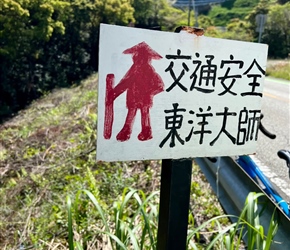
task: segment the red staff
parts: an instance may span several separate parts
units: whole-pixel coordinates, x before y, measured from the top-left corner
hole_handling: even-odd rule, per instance
[[[142,42],[124,51],[123,54],[132,54],[133,64],[125,75],[114,88],[114,74],[108,74],[106,80],[105,120],[104,121],[104,138],[109,139],[111,138],[114,115],[113,104],[116,98],[124,92],[127,91],[126,100],[126,104],[128,111],[126,119],[123,127],[116,137],[118,141],[125,141],[129,139],[132,132],[132,128],[137,111],[139,109],[141,113],[141,125],[142,129],[137,138],[142,141],[148,140],[152,138],[152,133],[149,110],[153,105],[153,97],[164,90],[164,83],[159,75],[151,65],[151,60],[154,59],[158,60],[163,57],[153,50],[144,42]]]

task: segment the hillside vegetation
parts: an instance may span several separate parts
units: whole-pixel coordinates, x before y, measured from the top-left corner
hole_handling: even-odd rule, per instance
[[[69,196],[74,204],[78,191],[85,189],[93,193],[109,216],[112,216],[125,187],[129,187],[141,190],[146,195],[159,190],[160,174],[160,161],[119,162],[109,163],[96,161],[96,125],[97,75],[93,75],[79,86],[66,89],[58,89],[37,101],[18,115],[0,126],[0,174],[1,178],[0,199],[0,249],[68,249],[68,225],[66,203],[66,197]],[[82,196],[78,200],[78,206],[73,208],[74,228],[75,239],[85,246],[94,245],[87,249],[101,249],[106,240],[97,232],[103,225],[98,212],[89,201],[88,197]],[[191,213],[193,218],[192,225],[198,225],[208,219],[221,214],[221,209],[207,182],[198,167],[194,167],[192,187]],[[158,193],[154,201],[154,206],[158,209]],[[127,213],[132,213],[132,207]]]

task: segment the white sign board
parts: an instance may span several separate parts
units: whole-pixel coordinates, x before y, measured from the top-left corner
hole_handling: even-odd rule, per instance
[[[215,156],[228,156],[254,153],[257,141],[257,130],[261,112],[261,103],[267,56],[267,45],[197,36],[186,32],[176,33],[156,31],[102,24],[100,30],[98,100],[98,122],[97,159],[107,161],[157,159],[172,159]]]

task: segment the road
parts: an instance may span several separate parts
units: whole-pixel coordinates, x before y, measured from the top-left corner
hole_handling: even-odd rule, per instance
[[[290,150],[290,82],[272,78],[266,78],[264,89],[262,105],[262,112],[264,116],[262,123],[270,132],[276,134],[276,139],[272,140],[266,137],[261,132],[259,135],[257,153],[255,157],[261,169],[279,191],[285,200],[290,202],[290,181],[287,167],[284,161],[277,157],[277,151],[281,149],[286,149]]]

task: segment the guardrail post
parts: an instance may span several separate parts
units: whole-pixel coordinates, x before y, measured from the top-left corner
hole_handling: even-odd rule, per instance
[[[160,197],[159,220],[158,226],[157,245],[157,250],[185,250],[187,241],[188,216],[189,208],[192,167],[192,160],[187,159],[181,160],[172,160],[166,159],[162,160],[161,183]]]

